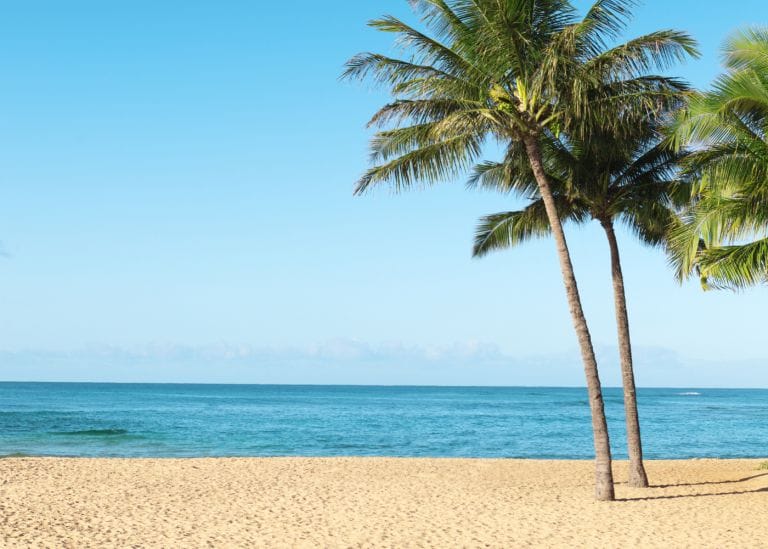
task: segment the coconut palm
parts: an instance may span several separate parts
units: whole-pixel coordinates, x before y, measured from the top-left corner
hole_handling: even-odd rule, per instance
[[[620,131],[659,109],[678,90],[674,81],[647,74],[653,68],[667,65],[694,51],[692,39],[677,31],[659,31],[610,48],[606,44],[616,40],[628,17],[633,0],[598,0],[582,19],[567,0],[412,0],[429,32],[425,33],[389,15],[370,23],[375,29],[397,35],[397,42],[406,54],[403,60],[374,53],[358,54],[347,63],[346,78],[369,78],[388,89],[395,99],[376,113],[370,123],[379,129],[372,140],[372,167],[359,179],[355,191],[358,195],[383,182],[400,191],[418,184],[427,185],[451,179],[466,172],[479,159],[489,139],[516,148],[533,173],[555,241],[569,308],[581,351],[590,403],[595,450],[597,500],[614,499],[610,446],[596,361],[555,199],[542,157],[542,142],[549,133],[578,131],[587,124],[574,125],[574,120],[600,120]],[[636,98],[631,109],[614,108],[629,96]]]
[[[594,130],[584,141],[551,137],[542,146],[544,162],[561,219],[581,224],[595,220],[600,223],[608,241],[622,376],[629,461],[629,485],[636,487],[648,487],[648,481],[644,466],[625,290],[618,243],[614,227],[617,222],[627,226],[646,245],[657,246],[664,242],[667,228],[674,216],[673,208],[686,188],[677,178],[679,161],[683,152],[674,152],[666,145],[657,125],[650,118],[646,123],[636,126],[634,134],[619,136]],[[531,198],[531,202],[522,210],[498,213],[483,218],[477,230],[473,252],[478,258],[494,250],[512,247],[536,237],[550,236],[551,228],[531,170],[519,164],[516,151],[505,162],[487,162],[477,167],[469,184]]]
[[[689,145],[697,148],[697,152],[691,155],[687,170],[697,179],[690,208],[681,216],[682,223],[671,233],[671,260],[681,280],[695,272],[700,275],[705,288],[739,288],[768,281],[768,28],[753,28],[735,34],[725,43],[724,58],[727,72],[716,80],[712,90],[693,97],[688,108],[683,111],[672,128],[674,138],[679,146]]]

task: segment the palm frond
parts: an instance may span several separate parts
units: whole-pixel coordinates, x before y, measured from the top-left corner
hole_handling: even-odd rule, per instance
[[[542,200],[537,200],[523,210],[517,211],[503,212],[486,216],[481,219],[476,230],[473,252],[473,257],[481,257],[492,251],[509,248],[533,238],[549,235],[551,229]]]
[[[765,282],[767,273],[765,235],[768,231],[768,91],[768,29],[754,28],[734,34],[726,43],[724,55],[728,71],[717,79],[711,91],[692,95],[688,106],[675,120],[671,128],[674,145],[696,147],[684,163],[688,178],[696,178],[691,204],[684,213],[670,240],[670,259],[681,279],[696,273],[705,281],[708,288],[739,287]]]
[[[471,167],[479,155],[482,147],[482,139],[473,134],[461,134],[448,139],[424,146],[401,155],[388,162],[369,169],[360,179],[353,192],[358,195],[381,183],[388,183],[397,193],[411,187],[417,182],[423,185],[428,185],[447,180],[453,179]]]
[[[493,251],[509,248],[533,239],[550,235],[551,228],[543,200],[537,199],[522,210],[497,213],[481,218],[476,230],[473,252],[473,257],[481,257]],[[557,197],[556,204],[559,216],[564,220],[579,223],[589,218],[588,212],[577,204],[561,197]]]
[[[699,255],[697,265],[701,276],[708,287],[719,289],[723,288],[740,289],[763,283],[768,282],[768,238],[763,238],[747,244],[716,247],[703,250]]]

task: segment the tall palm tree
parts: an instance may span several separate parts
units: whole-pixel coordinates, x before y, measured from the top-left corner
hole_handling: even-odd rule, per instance
[[[629,485],[636,487],[648,487],[648,481],[644,466],[625,290],[618,243],[613,225],[619,222],[630,228],[643,243],[654,246],[663,244],[667,228],[673,218],[673,208],[685,188],[677,178],[679,160],[683,153],[672,151],[666,144],[657,124],[649,118],[648,123],[638,125],[632,135],[618,136],[594,130],[588,140],[570,140],[553,137],[542,146],[545,165],[561,219],[577,223],[599,222],[605,233],[609,247],[625,409],[629,462]],[[477,167],[469,184],[517,194],[532,200],[523,210],[498,213],[484,217],[478,227],[473,252],[477,258],[495,250],[509,248],[534,238],[551,234],[551,228],[532,173],[524,166],[516,165],[514,153],[511,162],[487,162]]]
[[[610,446],[596,361],[554,195],[542,159],[541,143],[547,134],[575,130],[573,120],[595,119],[614,126],[617,131],[630,126],[664,104],[677,87],[667,79],[647,74],[651,68],[667,65],[694,51],[693,40],[677,31],[659,31],[610,48],[605,45],[615,40],[625,24],[634,0],[598,0],[581,20],[568,0],[411,0],[431,34],[426,34],[390,15],[369,23],[378,30],[395,34],[407,57],[400,59],[374,53],[358,54],[347,63],[346,78],[372,78],[375,83],[388,87],[395,100],[377,111],[370,123],[380,129],[372,140],[372,160],[375,165],[357,182],[356,193],[361,193],[378,184],[388,183],[396,190],[448,180],[463,173],[478,160],[488,139],[515,146],[532,170],[554,237],[570,312],[581,350],[591,410],[596,460],[596,499],[614,499]],[[635,97],[634,108],[617,111],[615,104],[628,96]]]
[[[724,59],[727,72],[717,79],[711,91],[695,95],[672,127],[673,136],[679,146],[694,146],[697,150],[688,161],[688,171],[697,179],[690,208],[681,216],[682,223],[672,232],[670,254],[678,275],[682,279],[695,272],[700,275],[705,288],[737,288],[768,282],[768,28],[753,28],[736,33],[725,44]]]

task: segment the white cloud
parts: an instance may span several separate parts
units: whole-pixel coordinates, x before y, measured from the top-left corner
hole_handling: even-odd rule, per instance
[[[472,341],[443,346],[409,346],[398,342],[374,344],[355,340],[336,339],[303,347],[271,348],[225,343],[198,347],[168,343],[157,343],[131,348],[101,346],[69,351],[0,351],[0,379],[24,381],[88,381],[233,383],[360,384],[583,386],[583,372],[578,351],[534,356],[518,356],[502,352],[495,344]],[[697,387],[768,387],[768,359],[726,363],[686,359],[665,348],[635,346],[634,352],[638,386]],[[617,386],[621,383],[618,355],[615,347],[598,349],[601,377],[605,386]]]

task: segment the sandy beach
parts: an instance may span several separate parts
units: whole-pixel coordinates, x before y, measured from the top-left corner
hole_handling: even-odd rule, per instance
[[[758,469],[759,460],[701,460],[649,462],[648,468],[654,488],[639,491],[618,483],[616,503],[593,502],[591,462],[469,459],[324,458],[139,459],[9,458],[1,460],[0,543],[3,547],[547,547],[765,547],[768,534],[768,471]],[[625,480],[625,463],[616,463],[617,481]]]

